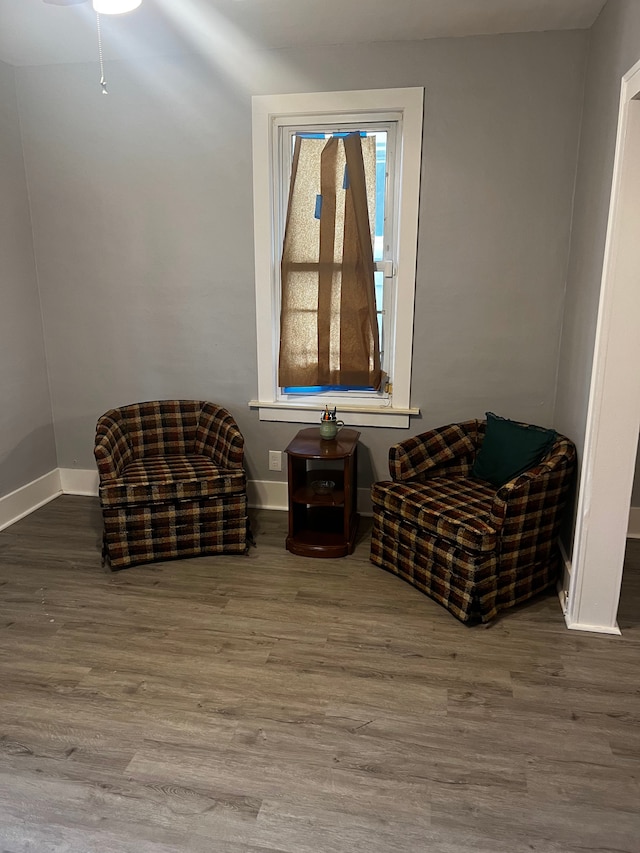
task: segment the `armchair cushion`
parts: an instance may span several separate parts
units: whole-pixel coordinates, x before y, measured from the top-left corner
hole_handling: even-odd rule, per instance
[[[521,424],[487,412],[486,434],[476,458],[471,472],[473,477],[492,483],[495,487],[500,487],[514,478],[519,474],[533,467],[551,450],[558,435],[555,431],[536,426]]]
[[[194,500],[245,492],[245,475],[242,469],[222,469],[215,466],[210,459],[197,455],[148,457],[127,465],[120,476],[103,487],[101,494],[103,506],[118,506],[142,503],[148,504],[171,501]]]
[[[468,551],[477,552],[489,552],[496,548],[499,536],[491,515],[495,492],[494,487],[466,478],[435,477],[425,482],[405,483],[375,483],[372,490],[372,499],[374,506],[403,520],[435,537],[446,540]]]

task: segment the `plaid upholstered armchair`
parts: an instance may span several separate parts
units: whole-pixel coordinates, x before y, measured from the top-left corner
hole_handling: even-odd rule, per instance
[[[234,554],[246,552],[248,531],[246,483],[243,461],[244,440],[232,416],[223,408],[205,401],[170,400],[139,403],[110,410],[98,420],[94,450],[100,478],[99,492],[104,521],[104,555],[115,570],[135,564],[205,554]]]
[[[555,583],[560,564],[557,536],[575,465],[575,447],[567,438],[552,433],[548,450],[538,463],[498,487],[471,475],[485,436],[487,422],[474,420],[434,429],[390,448],[389,465],[392,481],[375,483],[372,488],[374,520],[371,548],[371,561],[405,580],[448,609],[460,621],[489,621],[500,611],[525,600]]]

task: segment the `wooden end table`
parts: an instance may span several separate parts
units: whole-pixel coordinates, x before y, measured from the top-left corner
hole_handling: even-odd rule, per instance
[[[289,533],[286,542],[286,549],[297,555],[312,557],[342,557],[353,552],[357,533],[359,517],[357,511],[357,446],[360,433],[354,429],[342,428],[334,440],[321,439],[319,427],[301,429],[285,450],[288,460]],[[335,487],[327,494],[318,494],[312,483],[318,480],[330,480],[335,482]],[[312,460],[320,460],[331,463],[329,468],[308,468],[308,462]]]

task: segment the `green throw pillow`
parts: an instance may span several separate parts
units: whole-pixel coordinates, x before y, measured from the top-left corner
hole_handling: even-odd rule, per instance
[[[498,487],[537,464],[550,450],[558,435],[555,431],[536,426],[523,425],[487,412],[487,425],[485,437],[472,468],[472,476],[489,482]]]

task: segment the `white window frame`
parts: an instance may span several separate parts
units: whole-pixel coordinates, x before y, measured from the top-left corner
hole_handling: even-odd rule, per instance
[[[413,88],[257,96],[252,97],[253,119],[253,161],[254,229],[258,378],[258,398],[248,404],[258,409],[260,420],[313,423],[327,403],[337,406],[342,420],[349,425],[407,427],[410,415],[420,413],[410,405],[412,347],[422,141],[423,87]],[[328,399],[327,394],[313,398],[281,397],[277,383],[277,366],[279,342],[279,267],[281,254],[279,212],[282,208],[282,181],[277,185],[274,179],[283,167],[279,159],[282,155],[278,141],[280,127],[306,123],[311,119],[316,126],[324,121],[337,121],[355,116],[367,121],[395,120],[399,122],[397,143],[400,168],[397,183],[397,266],[393,294],[395,298],[394,325],[390,336],[393,342],[393,386],[390,394],[337,394]]]

